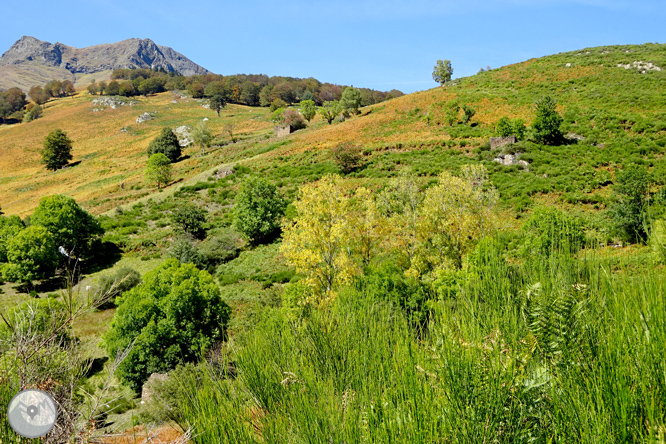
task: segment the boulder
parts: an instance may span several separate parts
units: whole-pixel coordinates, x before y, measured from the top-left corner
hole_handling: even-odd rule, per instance
[[[137,118],[136,123],[142,123],[146,121],[152,120],[154,117],[154,113],[150,113],[146,112],[147,113],[144,113]]]
[[[181,147],[186,147],[194,143],[194,140],[190,132],[191,128],[187,126],[183,125],[176,128],[173,131],[177,138]]]
[[[167,373],[162,374],[158,373],[152,373],[142,387],[141,402],[143,404],[149,403],[152,398],[154,390],[154,385],[156,381],[166,381],[169,377]]]

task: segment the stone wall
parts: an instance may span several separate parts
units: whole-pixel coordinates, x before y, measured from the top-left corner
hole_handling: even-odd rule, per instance
[[[274,129],[278,138],[281,138],[287,136],[292,132],[293,132],[292,128],[289,124],[285,126],[275,126]]]
[[[491,137],[490,140],[490,146],[493,150],[504,146],[509,144],[513,144],[517,142],[516,135],[511,135],[513,136],[503,137]]]

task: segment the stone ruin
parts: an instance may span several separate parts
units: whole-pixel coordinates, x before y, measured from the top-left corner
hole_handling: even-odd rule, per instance
[[[518,141],[515,135],[510,135],[512,136],[502,137],[491,137],[490,140],[490,146],[492,150],[494,150],[505,146],[510,144],[514,144]]]
[[[286,137],[287,136],[293,132],[292,126],[290,125],[286,125],[284,126],[275,126],[274,129],[278,138]]]

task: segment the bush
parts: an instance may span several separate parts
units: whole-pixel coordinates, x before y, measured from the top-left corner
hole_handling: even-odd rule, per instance
[[[130,290],[141,283],[141,275],[134,269],[127,267],[123,267],[114,272],[116,273],[101,276],[98,283],[98,294],[103,295],[107,295],[108,302],[99,306],[100,309],[104,309],[113,307],[117,304],[115,302],[117,297]]]
[[[207,211],[192,204],[185,204],[176,209],[172,215],[172,221],[179,229],[188,234],[193,236],[198,239],[205,237],[205,232],[203,225],[206,221]]]
[[[290,125],[293,131],[302,129],[306,127],[306,123],[303,117],[298,112],[294,110],[288,109],[283,114],[282,121],[284,125]]]
[[[157,153],[163,153],[171,162],[175,162],[181,155],[181,148],[176,136],[170,128],[165,127],[160,134],[151,141],[147,150],[147,154],[150,156]]]
[[[556,102],[550,96],[546,96],[535,104],[536,112],[536,116],[532,126],[534,133],[534,138],[538,143],[552,145],[560,144],[563,139],[563,136],[560,130],[560,126],[563,120],[556,110]]]
[[[648,194],[648,190],[649,176],[645,169],[636,165],[626,167],[623,171],[617,173],[616,182],[613,188],[613,193],[615,198],[615,202],[611,204],[609,209],[611,217],[615,224],[618,234],[626,240],[633,242],[640,241],[645,241],[647,237],[646,224],[646,201]]]
[[[171,371],[180,363],[196,361],[215,343],[226,339],[226,329],[231,310],[221,298],[219,290],[209,272],[198,270],[193,264],[182,264],[174,259],[169,259],[153,271],[146,274],[143,283],[118,298],[118,307],[110,329],[105,337],[105,345],[112,359],[133,345],[127,356],[118,368],[118,377],[138,392],[151,373]]]
[[[333,159],[343,174],[349,174],[361,166],[362,162],[362,157],[361,150],[357,147],[354,146],[349,143],[345,143],[332,150]]]
[[[269,240],[279,231],[281,218],[284,214],[286,203],[276,186],[264,179],[251,177],[243,182],[237,195],[234,210],[234,228],[238,231],[249,241],[256,244]]]
[[[556,251],[574,252],[582,248],[585,238],[584,226],[580,220],[556,208],[550,207],[537,207],[522,228],[523,234],[523,243],[520,250],[523,255],[535,257],[547,256]]]
[[[232,230],[227,230],[210,236],[200,245],[199,252],[203,256],[207,269],[211,269],[238,256],[240,249],[241,239],[239,234]]]
[[[270,103],[269,110],[272,112],[276,111],[277,109],[284,108],[288,107],[288,104],[283,100],[278,98],[274,100]]]
[[[177,259],[180,263],[185,264],[189,263],[194,264],[198,269],[206,269],[206,264],[205,260],[196,247],[192,245],[192,243],[189,239],[181,238],[174,242],[168,252],[168,257]]]

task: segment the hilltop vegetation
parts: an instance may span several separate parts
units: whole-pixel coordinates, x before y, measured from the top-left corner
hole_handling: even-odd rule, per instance
[[[192,442],[486,442],[659,442],[665,433],[666,391],[662,346],[666,333],[663,305],[666,116],[661,92],[666,81],[666,44],[593,48],[529,61],[449,82],[445,86],[358,108],[354,92],[322,105],[347,110],[343,118],[312,117],[305,128],[280,139],[274,137],[272,119],[299,112],[296,105],[271,114],[268,109],[229,104],[216,115],[203,101],[168,92],[138,99],[140,103],[96,112],[87,93],[47,103],[43,119],[0,129],[0,138],[15,150],[41,143],[48,129],[62,125],[72,139],[74,160],[82,163],[48,174],[31,159],[19,162],[6,147],[0,153],[0,165],[11,164],[12,173],[0,178],[4,213],[30,215],[36,196],[66,191],[97,216],[99,241],[123,255],[95,268],[84,264],[85,282],[104,304],[84,321],[71,321],[81,341],[47,343],[75,368],[82,344],[91,344],[95,358],[113,358],[86,376],[79,428],[88,415],[99,419],[80,436],[123,430],[144,423],[171,421],[192,434]],[[164,189],[143,177],[151,141],[181,125],[199,126],[205,117],[212,135],[211,146],[187,146],[167,164],[173,176]],[[138,409],[132,391],[110,390],[103,380],[118,377],[136,391],[153,371],[170,371],[169,380],[153,385],[154,401]],[[4,239],[29,230],[21,219],[5,217],[0,228],[0,261],[16,246]],[[491,150],[489,137],[516,134],[519,142]],[[137,125],[137,114],[157,111],[154,119]],[[6,296],[25,301],[11,285],[3,285]],[[142,284],[127,266],[141,270]],[[17,380],[2,386],[6,397]],[[38,217],[29,235],[44,224]]]

